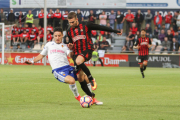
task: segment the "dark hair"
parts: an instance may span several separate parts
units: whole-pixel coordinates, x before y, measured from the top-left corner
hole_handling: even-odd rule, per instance
[[[77,14],[74,12],[70,12],[68,15],[68,19],[77,18]]]
[[[141,29],[141,31],[145,31],[146,33],[146,30],[145,29]]]
[[[54,32],[59,32],[63,33],[63,31],[61,27],[55,27]]]
[[[176,12],[179,13],[179,11]]]

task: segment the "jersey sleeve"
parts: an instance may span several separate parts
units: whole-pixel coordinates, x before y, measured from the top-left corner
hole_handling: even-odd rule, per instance
[[[64,44],[64,51],[66,54],[67,56],[70,52],[70,51],[66,44]]]
[[[48,52],[48,42],[44,47],[40,54],[46,56]]]
[[[69,39],[69,43],[73,43],[73,41],[69,34],[69,32],[67,32],[67,35]]]
[[[115,30],[109,27],[103,26],[96,24],[95,24],[91,22],[87,22],[87,27],[91,30],[100,30],[109,32],[120,33],[120,31]]]

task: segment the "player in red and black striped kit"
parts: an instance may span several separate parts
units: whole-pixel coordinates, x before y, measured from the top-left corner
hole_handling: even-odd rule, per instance
[[[92,53],[94,49],[93,47],[93,43],[91,37],[91,30],[101,30],[110,32],[114,32],[118,34],[119,35],[121,35],[120,31],[114,30],[108,27],[107,27],[92,23],[93,22],[78,22],[78,19],[76,13],[72,12],[71,11],[68,15],[68,21],[70,25],[70,27],[67,31],[67,34],[69,38],[70,43],[68,45],[69,49],[74,51],[74,55],[73,59],[75,64],[75,68],[79,69],[79,71],[76,72],[79,72],[82,68],[82,70],[88,77],[88,78],[91,82],[92,90],[95,90],[97,86],[95,81],[92,76],[89,70],[85,64],[83,63],[90,60],[92,56]]]
[[[137,48],[139,53],[138,54],[138,62],[140,65],[140,70],[143,78],[145,77],[143,71],[145,71],[147,66],[148,62],[149,49],[151,46],[151,42],[150,38],[146,37],[146,31],[147,30],[143,29],[141,31],[141,37],[139,37],[135,44],[135,47],[133,48]]]

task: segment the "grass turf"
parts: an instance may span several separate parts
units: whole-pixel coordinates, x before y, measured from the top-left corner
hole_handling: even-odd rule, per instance
[[[97,99],[104,102],[104,105],[100,106],[94,105],[89,108],[81,108],[78,102],[74,97],[67,84],[61,83],[56,80],[51,73],[51,69],[50,66],[24,66],[0,65],[0,120],[77,120],[81,119],[86,120],[147,120],[176,120],[180,119],[180,69],[147,68],[145,72],[145,79],[141,78],[141,76],[139,68],[123,68],[115,67],[117,68],[107,67],[90,67],[92,74],[96,79],[98,87],[96,91],[95,91]],[[82,91],[78,82],[77,84],[80,95],[84,95],[83,91]]]

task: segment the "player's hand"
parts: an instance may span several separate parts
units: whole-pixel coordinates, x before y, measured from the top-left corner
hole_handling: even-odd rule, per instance
[[[32,62],[28,61],[23,62],[30,65],[32,64]]]
[[[122,35],[122,33],[120,32],[118,33],[116,34],[118,35]]]
[[[72,50],[74,45],[75,44],[70,43],[67,45],[70,50]]]

